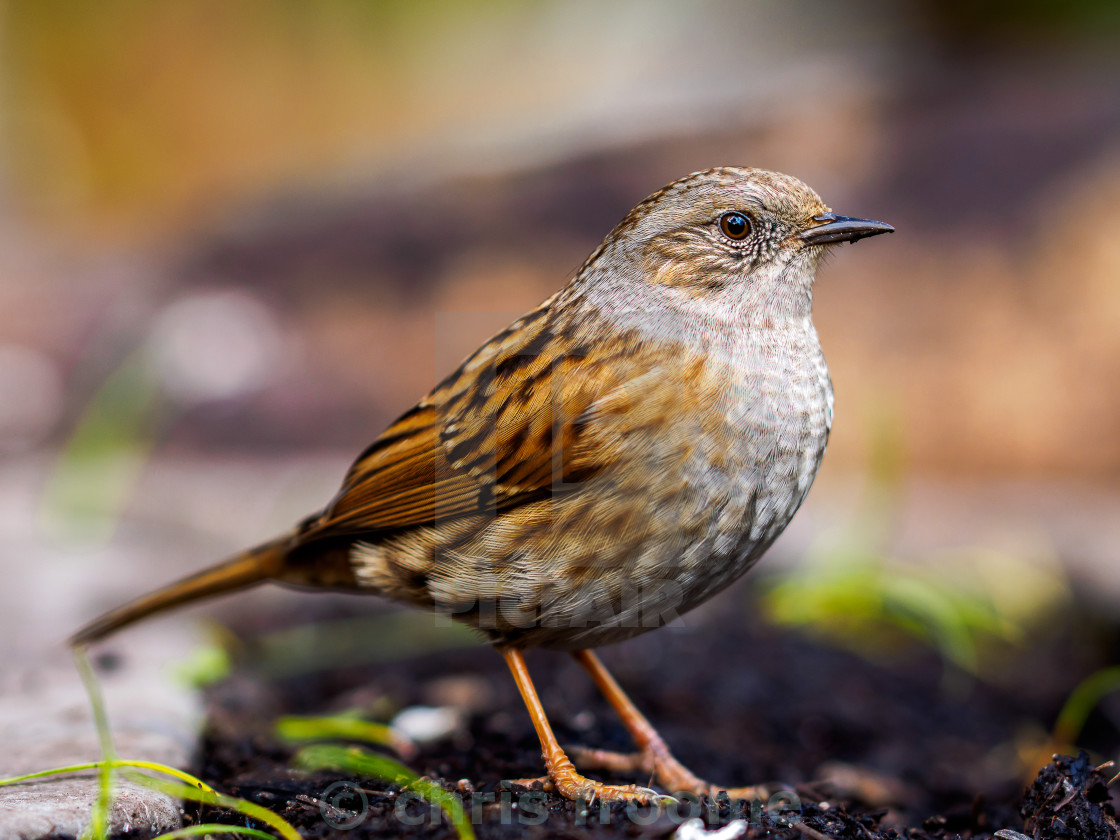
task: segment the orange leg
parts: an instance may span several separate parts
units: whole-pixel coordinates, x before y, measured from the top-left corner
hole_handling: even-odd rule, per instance
[[[600,767],[620,772],[642,772],[654,777],[663,788],[674,794],[689,792],[698,795],[706,794],[713,797],[720,791],[726,791],[731,800],[740,799],[766,798],[767,792],[762,786],[733,788],[725,788],[711,784],[697,777],[673,756],[664,740],[635,706],[594,653],[588,650],[573,651],[573,656],[588,672],[600,690],[618,714],[640,750],[635,756],[597,750],[580,750],[581,758]]]
[[[660,799],[654,791],[634,785],[620,786],[605,785],[582,776],[575,769],[555,738],[520,652],[512,649],[502,652],[528,710],[540,741],[549,778],[559,793],[569,799],[580,799],[590,802],[598,800],[636,800],[644,804]]]

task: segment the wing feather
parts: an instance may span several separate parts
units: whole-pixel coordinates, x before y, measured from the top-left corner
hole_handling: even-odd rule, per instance
[[[611,447],[591,444],[593,428],[609,417],[614,435],[629,406],[625,383],[633,357],[624,351],[605,360],[554,329],[543,306],[491,340],[415,407],[392,424],[352,466],[338,495],[320,516],[306,524],[302,539],[386,532],[434,523],[458,516],[504,510],[568,490],[607,467],[612,462]]]

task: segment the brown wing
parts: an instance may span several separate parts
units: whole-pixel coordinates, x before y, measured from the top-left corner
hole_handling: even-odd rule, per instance
[[[320,517],[307,523],[304,540],[336,535],[392,531],[468,514],[506,509],[568,489],[609,464],[609,447],[588,445],[589,428],[626,415],[627,401],[619,358],[593,360],[571,335],[558,336],[543,306],[491,340],[415,407],[393,423],[353,465],[340,492]]]

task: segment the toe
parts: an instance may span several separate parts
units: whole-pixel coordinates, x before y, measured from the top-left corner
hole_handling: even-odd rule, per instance
[[[611,802],[619,801],[628,802],[632,801],[643,805],[659,803],[664,797],[652,789],[635,785],[608,785],[581,777],[566,779],[556,782],[556,789],[566,798],[588,802],[606,801]]]

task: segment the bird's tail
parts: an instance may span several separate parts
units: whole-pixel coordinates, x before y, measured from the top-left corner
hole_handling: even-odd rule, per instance
[[[250,550],[135,600],[96,619],[74,634],[69,640],[71,647],[90,644],[150,615],[211,596],[243,589],[277,577],[283,572],[291,539],[285,537]]]

